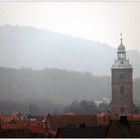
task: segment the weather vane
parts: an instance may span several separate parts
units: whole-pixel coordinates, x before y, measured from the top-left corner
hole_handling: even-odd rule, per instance
[[[120,35],[121,41],[122,44],[122,32]]]

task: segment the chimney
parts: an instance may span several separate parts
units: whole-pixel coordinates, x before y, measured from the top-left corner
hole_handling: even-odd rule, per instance
[[[121,116],[119,121],[120,123],[125,125],[128,124],[127,116]]]

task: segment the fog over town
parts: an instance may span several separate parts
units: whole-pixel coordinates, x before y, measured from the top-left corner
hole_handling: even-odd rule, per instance
[[[0,0],[0,138],[140,138],[140,71],[140,38],[140,2],[136,1],[129,1],[125,0],[121,1],[104,0],[100,1],[86,0],[29,0]]]
[[[50,104],[50,109],[58,104],[61,106],[65,106],[75,101],[79,102],[83,100],[90,101],[97,103],[105,101],[108,103],[111,99],[111,67],[116,57],[116,51],[120,43],[120,33],[123,33],[123,41],[126,47],[127,52],[127,56],[132,64],[134,69],[134,100],[137,104],[140,98],[139,93],[139,86],[140,78],[139,70],[140,68],[139,63],[140,59],[139,46],[139,29],[137,28],[139,24],[139,10],[140,4],[135,2],[134,3],[126,2],[116,3],[110,2],[106,3],[102,2],[83,2],[70,2],[66,3],[62,2],[45,3],[41,2],[18,2],[1,2],[0,5],[0,74],[0,82],[1,92],[0,96],[1,102],[14,102],[24,104],[26,101],[26,107],[20,107],[24,110],[33,104],[45,106],[46,102]],[[5,108],[2,105],[1,108]]]

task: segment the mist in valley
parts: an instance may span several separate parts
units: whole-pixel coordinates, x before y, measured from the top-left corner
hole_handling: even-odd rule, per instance
[[[0,108],[1,112],[12,112],[16,111],[29,112],[32,114],[45,114],[50,113],[54,114],[68,112],[84,113],[84,105],[88,108],[94,107],[91,112],[90,108],[87,113],[97,113],[104,110],[111,99],[111,67],[114,62],[114,58],[116,58],[116,49],[106,44],[101,43],[88,40],[85,40],[41,29],[31,28],[33,27],[15,26],[6,25],[4,26],[0,26],[0,92]],[[140,75],[139,71],[140,67],[139,63],[140,59],[140,53],[137,51],[128,51],[128,57],[134,69],[134,101],[137,105],[140,100],[139,92],[140,90]],[[100,103],[105,103],[102,108]]]

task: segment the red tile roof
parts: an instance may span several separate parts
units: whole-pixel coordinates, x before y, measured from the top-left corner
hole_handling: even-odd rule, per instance
[[[133,115],[133,120],[140,120],[140,114],[136,114],[138,115]]]
[[[46,131],[45,127],[44,129],[43,126],[36,124],[2,124],[1,127],[3,129],[28,129],[32,131],[32,133],[34,133],[39,134],[37,133],[42,134],[46,132]]]
[[[68,127],[68,125],[76,124],[80,125],[78,124],[86,124],[84,125],[91,127],[89,126],[93,126],[97,125],[97,117],[94,115],[48,115],[46,121],[46,125],[47,125],[49,130],[53,131],[57,131],[58,128],[63,127]]]
[[[11,120],[15,119],[17,114],[15,112],[14,114],[6,115],[0,115],[0,118],[3,123],[7,123],[13,121]]]
[[[99,125],[103,125],[109,123],[109,119],[108,121],[107,117],[103,116],[98,116],[97,119],[97,124]]]

